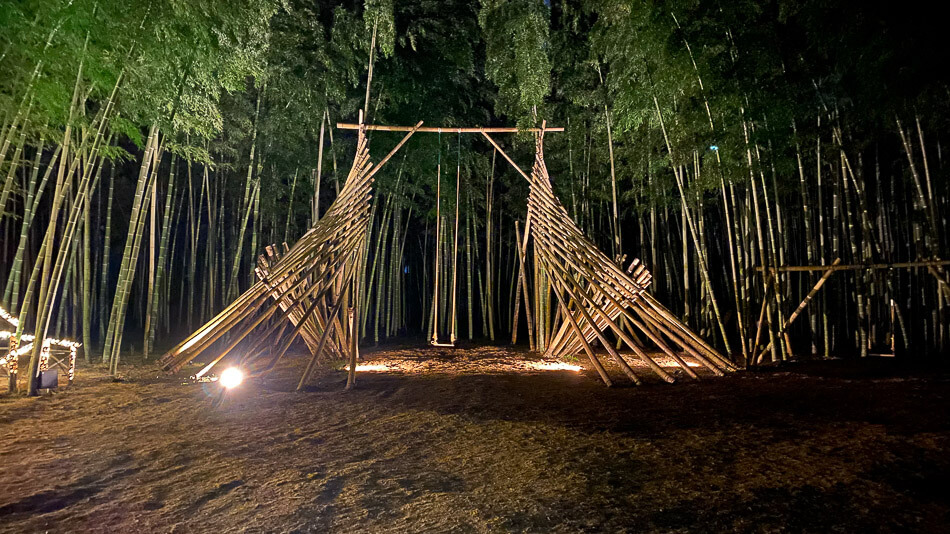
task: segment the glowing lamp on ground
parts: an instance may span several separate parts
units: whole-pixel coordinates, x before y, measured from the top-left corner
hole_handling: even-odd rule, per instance
[[[242,372],[239,368],[231,367],[223,371],[219,379],[220,384],[225,388],[230,389],[237,387],[242,383],[244,377]]]

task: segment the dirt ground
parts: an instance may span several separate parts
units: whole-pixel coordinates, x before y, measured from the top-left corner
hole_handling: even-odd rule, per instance
[[[0,396],[0,532],[778,532],[950,532],[950,374],[911,370],[892,360],[814,362],[717,378],[704,373],[701,380],[606,388],[582,360],[583,370],[560,369],[515,350],[470,347],[465,349],[393,348],[368,353],[355,390],[343,392],[344,373],[328,369],[308,392],[293,393],[299,358],[264,382],[246,382],[213,405],[220,385],[187,383],[143,364],[125,369],[127,380],[115,384],[98,368],[81,368],[72,389],[39,398]]]

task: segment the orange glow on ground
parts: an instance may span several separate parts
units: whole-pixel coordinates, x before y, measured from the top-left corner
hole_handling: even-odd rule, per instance
[[[543,361],[541,362],[530,362],[527,364],[528,368],[537,370],[552,371],[558,371],[563,370],[577,372],[584,369],[580,366],[558,361]]]
[[[382,364],[359,364],[355,367],[357,372],[378,372],[385,371],[389,370],[389,366]]]

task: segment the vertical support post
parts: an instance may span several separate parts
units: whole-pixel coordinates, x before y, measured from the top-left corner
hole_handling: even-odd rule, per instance
[[[9,392],[13,393],[17,392],[18,372],[18,357],[17,353],[19,338],[14,332],[9,338],[8,366],[9,384],[8,386]]]
[[[355,371],[357,360],[358,343],[356,307],[355,306],[356,299],[354,297],[354,306],[348,309],[350,328],[350,349],[347,382],[345,389],[348,390],[355,386]]]
[[[33,382],[33,391],[38,390],[40,385],[40,378],[43,372],[48,371],[49,365],[50,346],[47,340],[43,340],[39,359],[39,363],[36,374],[30,378]],[[35,339],[33,343],[37,343]]]

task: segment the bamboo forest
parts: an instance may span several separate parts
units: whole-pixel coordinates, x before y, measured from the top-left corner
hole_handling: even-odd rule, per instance
[[[937,12],[926,2],[779,0],[351,0],[0,0],[0,532],[938,532],[950,522],[950,395],[950,164],[943,153],[950,119],[950,57]]]

